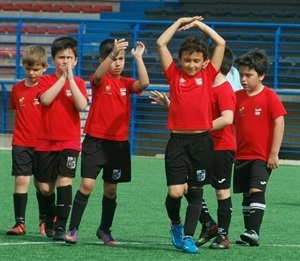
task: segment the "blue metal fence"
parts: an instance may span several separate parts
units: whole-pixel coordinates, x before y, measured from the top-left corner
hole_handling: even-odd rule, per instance
[[[146,46],[146,52],[144,56],[145,63],[152,83],[148,90],[158,89],[167,92],[166,81],[162,74],[155,43],[162,31],[170,25],[171,21],[123,20],[101,19],[100,20],[84,19],[6,18],[0,18],[0,45],[1,129],[1,133],[8,133],[12,132],[13,113],[8,109],[9,95],[12,83],[24,77],[23,70],[20,63],[22,50],[30,44],[41,44],[47,49],[49,57],[49,65],[48,74],[55,69],[51,63],[50,50],[51,43],[56,37],[67,34],[77,38],[79,45],[79,61],[74,73],[87,80],[98,65],[98,47],[100,42],[106,38],[126,38],[130,44],[129,51],[137,40],[143,41]],[[210,22],[206,23],[211,26],[224,37],[236,56],[241,54],[252,48],[257,47],[265,49],[269,59],[269,69],[264,83],[274,88],[281,96],[288,110],[287,123],[282,152],[300,155],[300,135],[299,131],[300,113],[300,24],[271,24],[249,23]],[[165,130],[166,114],[165,109],[159,106],[151,105],[147,91],[145,94],[140,96],[133,96],[130,138],[133,155],[153,155],[163,153],[164,147],[169,133]],[[193,33],[199,34],[199,31],[177,32],[169,45],[175,60],[177,57],[177,49],[182,38]],[[136,67],[128,52],[124,74],[133,77],[137,76]]]

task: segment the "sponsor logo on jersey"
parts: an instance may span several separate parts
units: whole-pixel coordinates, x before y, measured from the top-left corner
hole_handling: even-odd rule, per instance
[[[22,97],[20,98],[19,99],[19,105],[21,106],[25,106],[25,102],[24,104],[25,99],[26,98]]]
[[[184,87],[185,85],[186,80],[184,78],[180,78],[179,81],[179,86],[180,86]]]
[[[111,88],[108,84],[106,87],[105,85],[105,94],[111,94]]]

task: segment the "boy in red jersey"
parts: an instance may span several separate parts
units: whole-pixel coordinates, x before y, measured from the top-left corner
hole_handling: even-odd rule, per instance
[[[212,110],[213,114],[213,128],[209,131],[214,143],[213,166],[213,178],[212,187],[215,187],[218,206],[217,213],[218,223],[217,225],[209,213],[205,200],[203,198],[201,215],[199,220],[202,225],[202,230],[196,245],[202,245],[209,241],[213,237],[217,236],[214,241],[209,247],[212,249],[228,249],[230,245],[228,237],[228,233],[231,220],[232,208],[232,202],[230,192],[232,167],[233,165],[233,159],[236,148],[235,134],[233,124],[234,113],[236,104],[236,99],[235,94],[231,85],[228,81],[226,77],[233,63],[233,55],[230,49],[226,46],[224,54],[224,58],[219,72],[213,84],[213,106]]]
[[[36,45],[32,45],[25,48],[22,55],[22,63],[25,74],[25,79],[14,85],[12,90],[10,107],[15,110],[15,120],[12,141],[12,175],[15,176],[15,183],[13,196],[15,220],[15,225],[6,232],[7,235],[26,235],[25,219],[25,215],[28,197],[28,187],[30,183],[31,175],[35,172],[34,165],[34,148],[36,144],[36,138],[41,116],[41,106],[36,97],[38,89],[38,79],[46,70],[48,66],[47,61],[47,52],[42,46]],[[40,232],[44,234],[43,225],[45,212],[42,201],[42,196],[39,191],[37,181],[33,180],[37,189],[36,194],[39,208]]]
[[[39,91],[37,95],[38,100],[42,103],[42,115],[35,151],[37,166],[37,175],[35,176],[39,183],[39,188],[45,199],[46,215],[46,235],[54,240],[64,240],[66,222],[68,218],[72,202],[72,180],[75,176],[77,161],[80,150],[81,133],[80,128],[81,121],[79,112],[84,110],[87,106],[88,98],[86,87],[84,80],[78,77],[74,76],[72,71],[77,63],[77,41],[71,37],[67,36],[63,36],[54,40],[51,46],[51,51],[52,61],[55,66],[55,73],[40,77],[39,82]],[[53,197],[55,186],[57,189],[57,199],[55,207],[55,198]],[[56,214],[56,221],[54,225],[53,219]]]
[[[230,194],[231,176],[234,152],[236,149],[236,145],[233,126],[233,118],[236,102],[235,94],[232,87],[225,76],[230,69],[233,63],[233,54],[229,47],[226,47],[220,71],[213,84],[213,101],[212,105],[213,121],[213,126],[210,130],[210,134],[214,141],[213,170],[213,180],[212,185],[216,190],[216,194],[218,202],[218,208],[217,212],[219,228],[218,226],[209,213],[205,200],[202,201],[202,208],[200,218],[199,220],[202,225],[202,230],[199,239],[195,244],[199,246],[204,244],[212,238],[218,236],[215,240],[209,247],[212,249],[228,249],[230,245],[228,237],[228,232],[231,219],[232,207],[232,203]],[[167,96],[154,90],[151,98],[158,104],[169,106],[169,100]],[[210,48],[210,52],[213,53],[214,47]]]
[[[263,218],[266,206],[265,195],[267,184],[272,170],[278,168],[279,160],[278,156],[284,133],[284,118],[286,111],[275,91],[269,88],[262,83],[266,74],[268,62],[266,53],[262,50],[256,48],[239,57],[236,62],[240,75],[240,79],[244,89],[236,92],[237,102],[234,119],[236,131],[237,150],[235,156],[233,187],[234,193],[243,193],[242,209],[243,209],[244,224],[246,231],[240,235],[240,239],[235,242],[238,244],[246,244],[252,246],[259,246],[259,233]]]
[[[195,244],[193,237],[200,216],[203,193],[203,185],[212,183],[212,171],[213,143],[208,132],[212,127],[212,86],[222,62],[225,48],[225,41],[211,28],[200,21],[204,19],[200,16],[180,18],[169,27],[157,40],[158,50],[164,73],[170,86],[170,93],[171,101],[169,110],[167,127],[171,132],[171,136],[168,142],[165,153],[165,163],[168,192],[165,202],[168,216],[171,221],[171,227],[172,241],[174,246],[186,253],[198,253],[199,251]],[[178,58],[181,68],[177,67],[167,46],[176,31],[188,30],[192,28],[197,28],[212,39],[216,47],[210,61],[207,41],[201,36],[190,36],[185,38],[178,49]],[[181,221],[180,214],[181,199],[184,194],[187,198],[188,204],[186,212],[184,228]]]
[[[80,186],[74,198],[70,223],[69,230],[66,236],[66,242],[73,244],[77,243],[79,226],[90,195],[96,183],[96,179],[103,168],[103,182],[102,213],[100,225],[96,232],[96,236],[103,241],[106,246],[115,246],[117,243],[112,236],[110,229],[112,225],[116,208],[117,188],[118,183],[131,181],[131,165],[130,148],[128,140],[128,135],[130,116],[130,94],[140,94],[149,84],[149,78],[142,57],[145,47],[142,42],[136,42],[136,49],[132,49],[131,53],[135,60],[138,72],[138,80],[131,78],[126,78],[121,76],[125,63],[125,51],[128,46],[128,42],[123,39],[117,40],[107,39],[101,42],[99,49],[100,57],[100,64],[90,79],[92,90],[92,102],[84,130],[85,136],[82,146],[81,175],[82,179]]]

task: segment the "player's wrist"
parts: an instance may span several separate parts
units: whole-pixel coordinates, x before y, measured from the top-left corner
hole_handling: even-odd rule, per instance
[[[109,54],[109,58],[112,58],[110,59],[115,60],[117,56],[114,52],[112,52]]]

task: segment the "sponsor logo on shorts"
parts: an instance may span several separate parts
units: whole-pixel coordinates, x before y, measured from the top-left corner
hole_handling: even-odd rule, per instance
[[[69,157],[67,158],[67,162],[66,166],[70,169],[75,169],[76,167],[76,157]]]
[[[224,182],[226,179],[224,178],[220,180],[218,180],[218,184],[219,182],[220,184]]]
[[[197,181],[204,181],[206,177],[206,170],[204,169],[202,170],[198,170],[196,171],[196,175],[197,177],[196,176]]]
[[[114,169],[112,175],[112,179],[116,180],[120,179],[122,171],[121,169]]]

